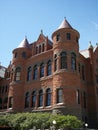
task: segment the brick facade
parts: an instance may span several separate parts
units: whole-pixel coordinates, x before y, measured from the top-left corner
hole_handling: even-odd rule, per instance
[[[2,102],[0,102],[0,111],[14,112],[33,111],[31,112],[43,111],[47,111],[59,113],[75,115],[80,119],[88,123],[90,128],[98,128],[97,124],[98,122],[98,46],[93,47],[90,42],[89,48],[83,51],[79,51],[79,39],[80,35],[78,31],[71,26],[65,18],[64,20],[56,31],[52,35],[52,41],[49,40],[48,37],[44,36],[42,30],[36,42],[33,43],[29,43],[26,37],[22,42],[17,48],[13,50],[13,55],[12,62],[6,70],[5,78],[0,80],[0,101],[2,98]],[[8,86],[6,93],[2,93],[2,86]],[[4,96],[8,97],[8,101],[6,103],[6,107],[4,107]],[[8,72],[10,72],[10,76],[7,76]]]

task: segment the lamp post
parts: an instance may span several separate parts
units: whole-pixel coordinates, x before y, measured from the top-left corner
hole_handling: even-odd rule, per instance
[[[56,130],[56,121],[54,119],[52,123],[53,123],[53,130]]]
[[[87,130],[88,125],[89,124],[85,123],[86,130]]]

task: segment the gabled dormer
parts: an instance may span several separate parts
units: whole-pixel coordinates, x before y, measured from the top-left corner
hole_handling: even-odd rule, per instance
[[[48,37],[44,35],[42,29],[41,32],[37,40],[37,41],[32,44],[33,51],[33,55],[36,55],[44,52],[50,50],[48,49],[52,49],[52,43],[48,38]]]

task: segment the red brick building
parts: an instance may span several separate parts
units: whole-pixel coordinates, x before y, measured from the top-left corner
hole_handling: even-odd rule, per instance
[[[90,42],[89,48],[83,51],[79,51],[79,39],[80,35],[78,31],[71,26],[65,18],[57,30],[53,32],[52,37],[52,41],[49,40],[48,37],[44,36],[42,30],[36,42],[29,43],[26,37],[18,47],[13,50],[13,56],[12,61],[6,71],[5,77],[0,82],[0,107],[1,111],[16,112],[30,111],[34,112],[39,111],[47,111],[59,113],[75,115],[85,122],[87,122],[89,127],[94,128],[98,128],[97,124],[98,122],[98,46],[93,47]],[[8,91],[3,91],[3,86],[7,85]],[[8,97],[6,103],[4,101],[5,97]]]

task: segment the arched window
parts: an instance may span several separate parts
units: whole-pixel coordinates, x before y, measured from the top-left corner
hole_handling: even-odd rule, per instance
[[[39,53],[41,53],[41,45],[39,45]]]
[[[37,66],[36,64],[34,67],[33,79],[36,80],[38,75],[38,71]]]
[[[21,68],[19,67],[17,67],[15,71],[15,81],[20,81],[21,72]]]
[[[75,53],[71,53],[71,68],[72,70],[76,70],[76,54]]]
[[[45,48],[44,49],[44,44],[42,44],[42,52],[44,52]]]
[[[61,59],[61,69],[63,69],[67,68],[67,56],[66,52],[62,52],[60,55]]]
[[[38,47],[36,45],[36,54],[38,54]]]
[[[49,60],[47,64],[47,74],[48,76],[51,75],[52,67],[51,61]]]
[[[28,91],[25,95],[25,108],[28,108],[29,106],[29,93]]]
[[[40,90],[39,93],[39,107],[43,106],[43,90]]]
[[[57,55],[55,53],[54,60],[54,71],[58,70],[57,69]]]
[[[40,66],[40,78],[43,77],[44,77],[44,66],[43,62]]]
[[[36,91],[33,91],[32,94],[32,105],[31,103],[32,107],[35,107],[36,103]]]
[[[58,88],[60,89],[57,89],[57,103],[62,103],[63,101],[63,93],[62,88]]]
[[[30,81],[32,78],[32,74],[31,67],[29,67],[27,73],[27,81]]]
[[[49,87],[46,91],[46,106],[50,106],[51,104],[51,91]]]

